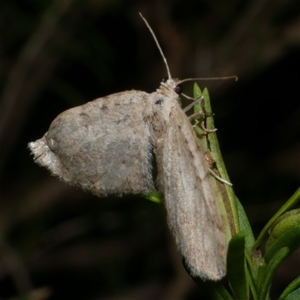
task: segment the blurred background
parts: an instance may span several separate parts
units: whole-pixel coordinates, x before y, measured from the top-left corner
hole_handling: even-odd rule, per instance
[[[209,88],[221,150],[236,194],[244,206],[256,235],[276,211],[298,189],[300,164],[299,151],[300,114],[299,95],[300,8],[298,0],[282,1],[232,1],[133,0],[87,1],[55,0],[13,0],[0,3],[1,25],[1,107],[1,187],[0,218],[1,222],[0,299],[40,299],[205,299],[199,289],[189,277],[182,266],[181,258],[168,231],[163,206],[137,197],[109,198],[100,199],[61,182],[47,171],[34,163],[26,144],[42,137],[55,117],[64,110],[109,94],[132,89],[153,92],[166,75],[166,70],[152,37],[138,14],[141,11],[154,30],[168,60],[172,75],[179,78],[237,75],[240,81],[199,82],[200,86]],[[300,273],[299,251],[289,258],[276,273],[276,281],[271,291],[273,300]],[[192,85],[187,83],[184,87],[185,94],[192,95]]]

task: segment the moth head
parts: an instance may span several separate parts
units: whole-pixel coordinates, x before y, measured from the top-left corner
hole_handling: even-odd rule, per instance
[[[175,92],[176,94],[180,95],[183,91],[183,86],[180,84],[178,83],[180,82],[179,79],[175,78],[171,78],[165,77],[162,79],[162,83],[164,83],[171,87]]]

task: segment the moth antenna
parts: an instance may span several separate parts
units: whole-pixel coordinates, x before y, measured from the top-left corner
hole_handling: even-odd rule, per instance
[[[238,77],[234,75],[234,76],[217,77],[205,78],[190,78],[182,80],[181,79],[178,83],[177,81],[177,85],[182,83],[184,82],[191,81],[204,80],[208,81],[206,80],[222,80],[235,79],[235,81],[238,81]]]
[[[159,49],[161,55],[166,66],[168,77],[168,79],[171,79],[172,78],[171,75],[167,61],[157,39],[152,29],[145,18],[143,16],[140,12],[139,14],[145,23],[154,39],[158,49]]]

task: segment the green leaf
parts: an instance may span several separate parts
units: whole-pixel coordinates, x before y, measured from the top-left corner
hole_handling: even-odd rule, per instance
[[[248,255],[251,256],[253,245],[255,241],[255,240],[249,221],[243,207],[237,197],[236,199],[238,214],[240,230],[245,234],[245,249]]]
[[[212,180],[214,189],[216,192],[216,197],[224,225],[224,229],[227,241],[228,243],[234,234],[239,231],[239,225],[235,194],[231,186],[222,182],[214,177]],[[195,130],[198,135],[200,145],[201,144],[202,148],[206,150],[205,155],[206,159],[211,163],[210,168],[223,179],[229,181],[229,179],[221,153],[216,133],[214,132],[207,132],[200,126],[199,127],[196,123]],[[202,93],[199,86],[195,82],[194,87],[194,98],[197,99],[203,96],[204,98],[203,103],[199,103],[194,106],[194,112],[203,111],[205,117],[200,117],[201,126],[204,120],[206,120],[206,128],[210,130],[214,129],[213,115],[211,111],[210,99],[208,90],[205,88]]]
[[[300,288],[298,288],[298,289],[288,295],[285,299],[286,300],[299,300],[300,298]]]
[[[196,83],[194,83],[193,90],[193,95],[195,99],[197,99],[201,97],[202,96],[202,92],[198,84]],[[201,105],[202,104],[199,103],[195,104],[194,109],[195,112],[197,112],[201,110]]]
[[[229,293],[225,288],[220,282],[206,281],[204,281],[199,278],[193,278],[193,279],[201,289],[208,298],[212,300],[233,300],[232,296]]]
[[[281,235],[275,240],[273,242],[269,247],[266,252],[264,256],[266,262],[269,262],[275,254],[280,249],[284,247],[288,247],[290,251],[290,255],[291,254],[300,246],[300,225],[297,225],[289,229]]]
[[[217,171],[220,173],[220,177],[230,182],[230,178],[229,178],[221,152],[216,132],[211,132],[213,133],[208,134],[209,147],[216,164]],[[227,184],[224,185],[228,196],[229,202],[230,213],[228,212],[229,217],[231,217],[230,222],[234,224],[234,233],[239,232],[239,223],[237,207],[236,201],[236,197],[234,193],[233,188]],[[206,87],[203,91],[205,112],[212,114],[206,118],[206,127],[210,129],[214,129],[215,127],[212,112],[209,92]]]
[[[249,287],[246,281],[245,266],[246,266],[245,255],[245,237],[243,232],[240,232],[234,236],[231,240],[229,244],[227,258],[227,274],[234,297],[234,299],[249,299]]]
[[[249,285],[254,299],[257,299],[257,289],[255,284],[253,275],[255,274],[252,259],[252,248],[255,241],[253,233],[248,219],[243,207],[238,199],[239,198],[236,198],[238,214],[240,227],[241,232],[243,232],[245,236],[245,256],[247,263],[245,271],[247,285],[248,283]]]
[[[267,270],[267,265],[262,257],[260,257],[256,263],[258,268],[255,274],[256,274],[256,282],[257,290],[259,290],[263,282],[264,282]]]
[[[295,209],[285,213],[276,220],[269,229],[269,233],[270,235],[266,245],[266,249],[268,250],[273,243],[275,241],[283,234],[288,230],[298,225],[300,225],[300,207],[299,209]]]
[[[163,197],[161,193],[156,190],[153,190],[150,194],[146,195],[143,195],[142,197],[156,203],[161,204],[163,203]]]
[[[275,272],[283,260],[287,257],[289,253],[289,249],[285,247],[285,248],[280,249],[273,257],[269,263],[266,269],[264,279],[261,284],[259,289],[258,298],[260,300],[268,300],[269,298],[269,293],[271,285],[272,280],[274,276]]]
[[[299,276],[292,282],[288,285],[279,298],[279,300],[285,300],[290,299],[288,300],[296,299],[300,299],[300,276]],[[294,297],[293,294],[298,296],[296,297],[298,298],[292,298]]]
[[[300,187],[292,196],[277,212],[268,222],[259,235],[254,245],[254,248],[258,248],[261,244],[265,238],[268,234],[268,230],[278,217],[279,217],[284,213],[293,207],[300,199]]]
[[[246,281],[249,286],[252,293],[253,299],[256,300],[258,299],[257,292],[257,286],[255,284],[254,279],[252,273],[253,272],[250,272],[249,268],[246,267],[245,269]],[[246,260],[248,262],[247,256],[245,252]]]
[[[207,150],[209,149],[208,146],[207,133],[203,130],[202,125],[205,120],[205,113],[203,110],[203,102],[199,102],[201,103],[196,103],[194,106],[194,113],[198,113],[200,112],[204,113],[195,118],[194,130],[196,131],[199,142],[201,145],[203,149]],[[194,98],[197,99],[201,98],[202,95],[203,97],[203,94],[199,86],[195,82],[194,87]]]

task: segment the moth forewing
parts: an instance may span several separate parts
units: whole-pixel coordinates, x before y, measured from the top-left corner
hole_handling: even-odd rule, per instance
[[[151,149],[149,125],[143,120],[143,114],[149,106],[147,102],[149,94],[141,91],[128,91],[103,97],[63,112],[52,123],[48,131],[42,139],[29,143],[29,147],[33,154],[37,163],[48,168],[53,175],[57,176],[64,181],[90,191],[97,196],[104,196],[110,194],[149,194],[154,187],[151,168],[152,164],[150,155]]]
[[[189,121],[175,97],[170,97],[157,93],[156,97],[161,100],[156,102],[151,120],[155,126],[153,132],[154,150],[158,167],[158,177],[159,189],[163,193],[167,214],[169,226],[175,238],[176,242],[186,261],[192,275],[199,276],[204,279],[219,280],[225,275],[225,264],[226,250],[225,237],[222,228],[222,220],[217,205],[207,165],[204,158],[204,153],[197,143],[196,137]]]

